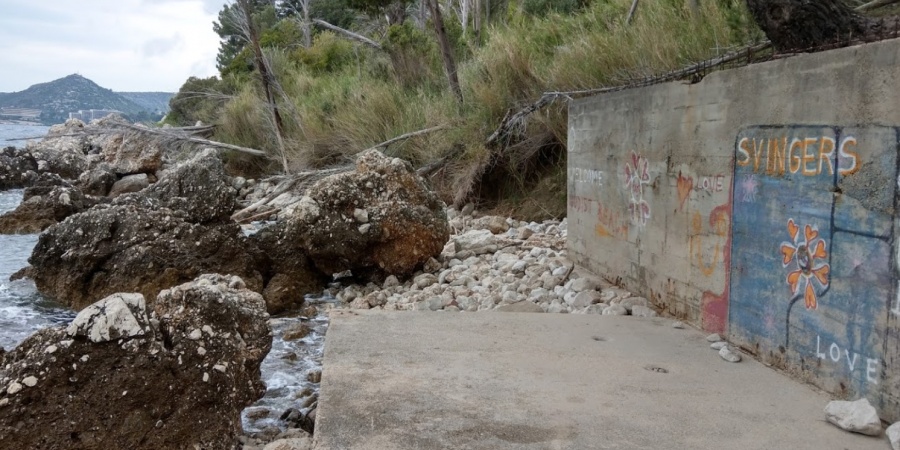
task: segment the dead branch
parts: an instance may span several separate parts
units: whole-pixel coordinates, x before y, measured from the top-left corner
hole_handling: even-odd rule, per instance
[[[639,0],[633,0],[632,4],[629,10],[628,14],[626,18],[625,24],[628,25],[630,24],[632,20],[638,6]]]
[[[220,148],[232,150],[256,156],[268,156],[266,152],[260,150],[219,142],[187,135],[181,133],[164,131],[161,129],[155,129],[122,123],[110,124],[115,127],[121,127],[148,134],[160,136],[180,141]]]
[[[414,137],[430,133],[448,128],[448,126],[444,125],[437,126],[407,133],[393,138],[378,144],[360,152],[359,153],[365,152],[371,150],[388,147],[390,145],[394,143]]]
[[[300,191],[304,191],[306,187],[321,179],[334,174],[350,171],[353,167],[348,165],[334,168],[296,173],[284,178],[276,187],[272,192],[268,194],[258,201],[232,214],[231,219],[240,222],[245,221],[259,209],[267,204],[279,196],[291,190]]]
[[[856,10],[861,12],[870,11],[876,9],[894,4],[900,2],[900,0],[876,0],[866,3],[855,8]]]
[[[312,19],[312,22],[322,27],[342,34],[350,38],[358,41],[379,50],[384,50],[380,44],[364,36],[331,24],[321,19]]]

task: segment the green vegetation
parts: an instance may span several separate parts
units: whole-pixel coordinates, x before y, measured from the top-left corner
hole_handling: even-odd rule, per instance
[[[565,180],[566,104],[559,101],[531,115],[523,128],[500,146],[489,147],[484,143],[506,115],[536,101],[546,91],[573,91],[625,84],[633,80],[664,73],[718,55],[761,38],[740,0],[701,0],[695,11],[683,0],[642,1],[631,24],[624,23],[632,0],[482,0],[481,29],[476,31],[471,11],[465,29],[459,18],[460,9],[444,8],[445,24],[457,63],[464,101],[458,102],[448,87],[433,29],[419,1],[404,1],[404,9],[387,0],[345,0],[360,7],[360,15],[347,26],[381,44],[381,50],[318,27],[309,49],[303,46],[302,20],[296,15],[277,11],[278,21],[262,27],[260,39],[283,91],[277,101],[285,122],[286,151],[292,171],[347,162],[354,153],[408,132],[441,125],[447,128],[393,144],[385,152],[407,159],[418,166],[446,157],[449,162],[430,179],[448,202],[459,203],[474,199],[523,217],[565,215]],[[190,79],[171,103],[173,112],[168,120],[184,125],[199,120],[218,124],[216,139],[277,153],[272,122],[247,50],[237,50],[230,63],[222,67],[222,77],[208,80]],[[274,160],[268,170],[277,171],[280,166]]]

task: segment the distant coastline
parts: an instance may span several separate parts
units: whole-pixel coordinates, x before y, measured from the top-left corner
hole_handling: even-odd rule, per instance
[[[12,125],[35,126],[47,126],[39,122],[19,120],[0,119],[0,125]]]

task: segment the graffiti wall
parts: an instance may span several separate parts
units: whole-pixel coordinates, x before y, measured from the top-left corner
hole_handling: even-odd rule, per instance
[[[730,291],[729,332],[732,339],[768,362],[787,368],[799,368],[803,376],[835,392],[872,393],[872,400],[878,400],[878,386],[884,371],[886,326],[890,307],[896,297],[894,217],[898,180],[897,173],[898,130],[890,127],[763,126],[746,128],[738,135],[735,147],[733,250]]]
[[[900,41],[895,40],[795,57],[709,74],[701,82],[660,84],[577,100],[570,104],[568,140],[569,252],[578,264],[648,298],[661,313],[688,321],[705,330],[724,333],[747,353],[846,399],[867,396],[886,420],[900,420],[900,169],[900,89]]]

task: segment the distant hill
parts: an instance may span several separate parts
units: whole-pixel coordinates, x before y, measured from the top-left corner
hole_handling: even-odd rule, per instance
[[[69,113],[74,113],[80,110],[112,110],[119,111],[132,120],[158,120],[164,111],[159,106],[159,100],[154,100],[150,106],[145,98],[161,99],[163,95],[172,95],[159,93],[127,93],[129,97],[142,98],[141,102],[130,99],[123,95],[102,87],[80,75],[74,74],[50,82],[36,84],[23,91],[10,93],[0,93],[0,113],[23,110],[40,110],[39,121],[45,124],[61,123],[69,118]]]
[[[135,103],[144,108],[148,111],[157,112],[164,114],[169,111],[169,100],[176,94],[165,92],[116,92],[121,96]]]

